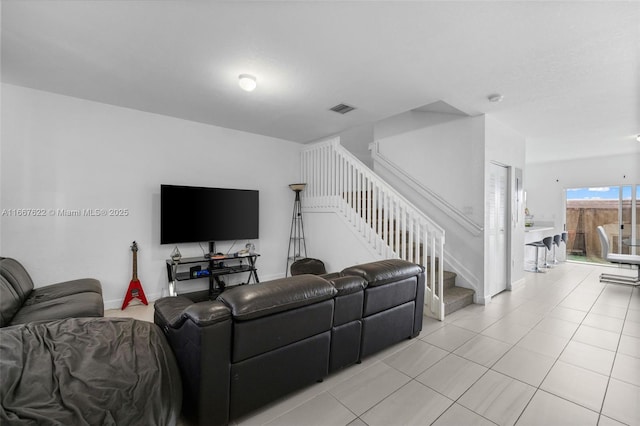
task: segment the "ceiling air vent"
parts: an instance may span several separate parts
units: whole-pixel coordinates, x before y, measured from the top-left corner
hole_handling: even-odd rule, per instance
[[[329,109],[330,110],[341,114],[345,114],[355,109],[356,108],[345,104],[339,104]]]

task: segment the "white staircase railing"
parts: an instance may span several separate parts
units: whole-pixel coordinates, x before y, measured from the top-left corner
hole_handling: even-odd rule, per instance
[[[371,248],[383,257],[404,259],[424,266],[427,272],[425,302],[429,314],[440,320],[444,320],[443,275],[445,231],[379,177],[352,154],[340,145],[339,138],[310,145],[301,152],[301,178],[307,185],[302,202],[304,210],[331,210],[342,215],[358,232]]]

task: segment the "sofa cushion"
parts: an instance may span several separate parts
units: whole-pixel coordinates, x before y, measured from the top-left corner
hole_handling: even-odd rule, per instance
[[[62,297],[22,307],[16,314],[10,323],[13,325],[45,320],[54,320],[73,317],[102,317],[104,313],[102,295],[94,292],[85,292]]]
[[[10,324],[17,311],[19,310],[21,306],[20,299],[11,285],[4,277],[0,276],[0,327],[4,327]]]
[[[305,274],[251,285],[238,286],[227,290],[216,299],[221,301],[231,308],[234,319],[241,321],[254,319],[280,312],[305,306],[333,298],[337,291],[329,282],[322,278],[312,275]]]
[[[366,286],[366,282],[362,277],[354,276],[343,276],[333,278],[329,280],[336,288],[338,292],[335,298],[334,327],[352,321],[362,319],[364,298],[363,291]]]
[[[334,306],[333,299],[320,302],[253,320],[235,322],[233,329],[233,341],[232,362],[238,362],[302,340],[331,329],[333,320]]]
[[[101,283],[98,280],[90,278],[87,278],[54,284],[34,289],[27,298],[24,303],[25,306],[45,302],[59,298],[73,295],[79,293],[90,292],[102,295]]]
[[[329,273],[318,275],[322,278],[329,280],[340,277],[342,276],[341,272],[333,272]]]
[[[336,288],[337,292],[337,296],[341,296],[359,292],[365,289],[367,285],[367,283],[364,278],[358,276],[352,275],[354,276],[340,276],[325,278]]]
[[[409,277],[398,281],[387,283],[384,285],[368,287],[364,293],[364,303],[363,316],[365,317],[402,304],[415,299],[417,292],[418,277]]]
[[[388,259],[350,267],[343,270],[342,275],[353,275],[363,277],[368,283],[367,287],[373,287],[383,285],[390,282],[401,280],[408,277],[419,275],[424,269],[420,266],[410,262],[399,259]]]
[[[331,341],[330,364],[329,371],[332,372],[357,362],[360,354],[360,346],[362,330],[362,321],[353,321],[336,327],[332,328]]]
[[[366,317],[362,320],[362,339],[360,357],[363,358],[378,351],[412,336],[415,307],[415,303],[411,301],[384,311],[374,315]]]
[[[264,354],[232,365],[231,369],[230,406],[229,410],[231,419],[236,418],[293,391],[322,379],[328,375],[329,354],[331,342],[329,330],[296,343],[274,350]],[[315,418],[309,419],[308,424],[312,423],[321,424],[323,419]],[[209,424],[202,420],[201,424]]]
[[[20,305],[22,305],[30,294],[34,287],[33,281],[28,273],[22,265],[17,261],[15,259],[2,257],[4,258],[0,258],[0,275],[6,279],[13,287],[20,300]]]

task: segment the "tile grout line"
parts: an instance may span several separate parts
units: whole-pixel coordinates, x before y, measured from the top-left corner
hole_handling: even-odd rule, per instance
[[[580,326],[591,310],[591,307],[586,315],[580,322],[578,326],[569,339],[558,356],[555,359],[553,363],[545,375],[541,380],[539,385],[535,387],[535,390],[531,396],[518,416],[514,424],[517,424],[520,419],[531,403],[533,399],[538,391],[546,392],[545,390],[540,388],[549,374],[560,358],[560,357],[575,335],[580,327]],[[495,362],[491,366],[491,370],[524,384],[531,386],[531,385],[507,374],[501,373],[498,371],[493,370],[493,367],[508,353],[515,348],[520,341],[525,338],[526,335],[519,339],[516,343],[515,342],[509,351],[508,351],[501,357]],[[554,309],[562,304],[562,302],[572,294],[593,272],[588,274],[571,289],[571,291],[554,306]],[[604,286],[598,294],[598,297],[593,301],[594,305],[604,290]],[[554,394],[550,394],[567,401],[567,399]],[[584,408],[589,409],[572,401],[568,401],[570,402]],[[545,315],[536,325],[540,324],[544,319],[547,316]],[[534,326],[527,333],[527,334],[536,327]],[[593,307],[593,303],[591,306]]]
[[[562,351],[555,360],[543,378],[540,383],[536,388],[533,394],[525,406],[516,420],[516,425],[528,407],[538,391],[547,392],[539,388],[548,376],[550,372],[556,364],[564,351],[573,338],[584,321],[584,320],[591,310],[593,306],[604,290],[602,287],[598,296],[594,301],[589,310],[569,339],[569,340],[564,346]],[[554,308],[560,306],[562,302],[572,294],[594,271],[592,271],[579,282],[574,286],[570,293],[561,300]],[[562,398],[557,395],[550,393],[551,394],[562,399],[566,400],[566,398]],[[583,406],[579,404],[575,404],[587,409],[589,408]],[[570,401],[570,402],[574,403],[576,402]],[[517,380],[519,379],[511,378]]]
[[[606,398],[608,392],[612,377],[612,375],[618,355],[618,352],[624,329],[633,294],[633,289],[632,289],[627,305],[625,315],[623,322],[623,326],[618,337],[618,341],[614,355],[614,357],[609,373],[602,402],[600,407],[599,418],[598,423],[603,415],[603,411]],[[617,419],[613,419],[617,421]]]
[[[486,367],[471,360],[461,357],[462,358],[470,362],[472,362],[488,369],[472,383],[454,402],[454,404],[458,402],[468,391],[490,371],[494,371],[494,372],[505,376],[511,379],[529,386],[532,386],[527,383],[521,381],[506,374],[493,370],[492,367],[496,364],[509,352],[526,336],[526,334],[513,344],[507,342],[503,342],[506,343],[511,344],[511,348],[504,353],[501,357],[488,367]],[[589,272],[582,280],[578,282],[566,296],[559,302],[554,306],[554,308],[560,305],[578,286],[587,279],[590,274]],[[522,410],[517,418],[515,424],[518,421],[526,409],[529,405],[535,394],[539,389],[539,386],[538,386],[527,403]],[[521,308],[522,304],[515,308],[508,311],[508,313],[503,316],[500,320],[505,318],[508,315],[514,312],[515,310]],[[487,419],[485,417],[475,411],[471,410],[467,407],[461,404],[459,404],[471,411],[475,414],[481,417]],[[527,334],[546,317],[544,316],[532,327],[531,327]],[[452,352],[456,350],[460,347],[463,346],[466,342],[457,347],[449,353],[458,356],[460,356]],[[481,332],[475,334],[477,335],[481,335]],[[604,290],[602,289],[600,293]],[[489,335],[485,337],[490,337]],[[500,339],[495,339],[500,341]],[[553,368],[553,364],[552,366],[551,368]],[[486,419],[490,421],[492,420]],[[577,332],[577,327],[576,330]],[[574,333],[575,335],[575,330]],[[546,374],[545,377],[546,379]],[[544,377],[543,380],[544,382]]]

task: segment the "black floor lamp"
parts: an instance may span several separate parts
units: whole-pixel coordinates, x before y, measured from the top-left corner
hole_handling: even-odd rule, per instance
[[[297,260],[307,257],[302,214],[300,193],[305,189],[307,183],[297,183],[288,185],[295,193],[295,198],[292,217],[289,245],[285,275],[285,277],[288,276],[290,265]]]

